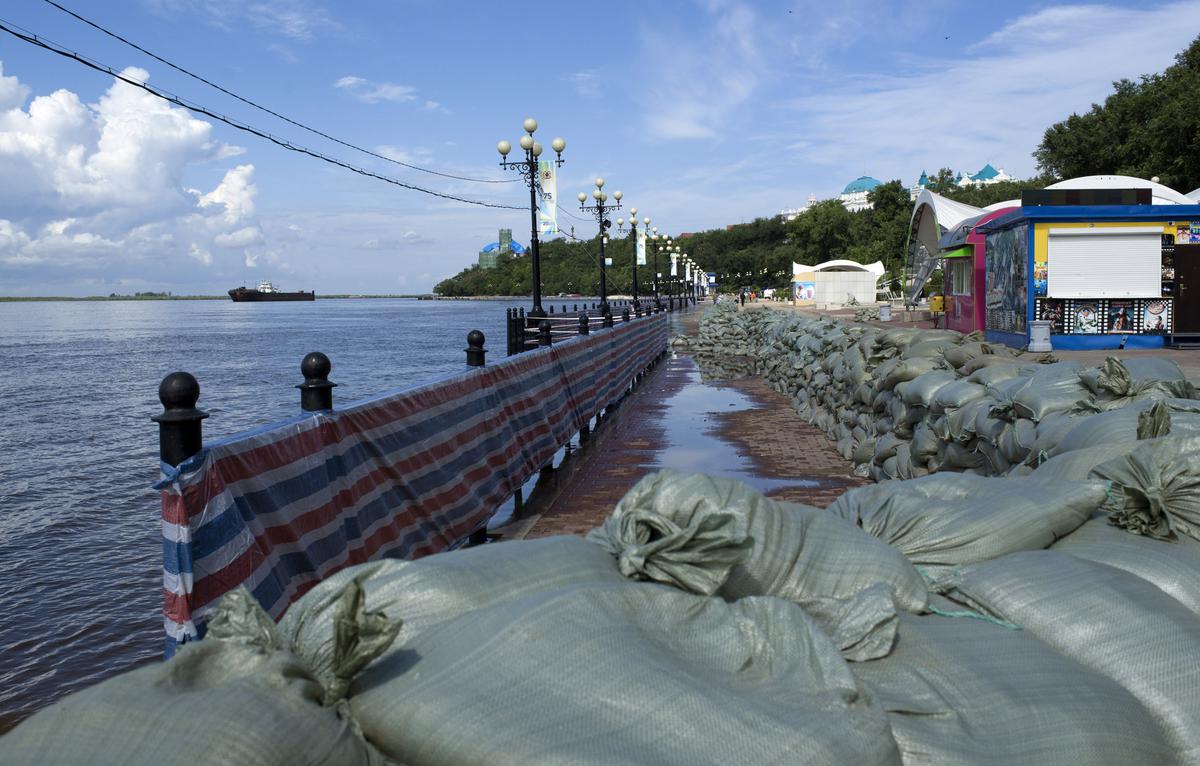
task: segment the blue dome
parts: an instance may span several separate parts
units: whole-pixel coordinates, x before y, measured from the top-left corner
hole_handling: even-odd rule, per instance
[[[512,252],[519,255],[524,254],[525,250],[524,246],[514,240],[510,245]],[[496,251],[500,249],[500,242],[493,242],[484,247],[481,252],[488,253]]]
[[[862,176],[849,183],[844,189],[842,194],[850,194],[869,191],[877,186],[882,185],[880,181],[874,178],[867,176]]]

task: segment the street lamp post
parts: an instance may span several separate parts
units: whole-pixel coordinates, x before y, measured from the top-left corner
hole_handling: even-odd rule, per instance
[[[537,217],[538,199],[542,194],[541,182],[538,165],[538,159],[542,153],[542,146],[532,138],[538,126],[537,121],[532,118],[527,118],[523,125],[526,134],[521,137],[518,143],[525,153],[525,158],[509,162],[507,157],[512,148],[511,143],[505,139],[497,143],[497,149],[502,156],[501,167],[518,171],[530,189],[531,221],[531,260],[532,294],[533,304],[528,316],[538,318],[547,316],[541,304],[539,229]],[[560,168],[563,163],[561,154],[565,147],[565,140],[561,138],[554,138],[550,146],[556,152],[555,166]]]
[[[586,203],[587,194],[582,192],[578,195],[581,211],[592,213],[598,221],[600,234],[600,306],[601,314],[609,314],[609,305],[607,301],[606,270],[605,245],[607,241],[607,231],[611,224],[607,217],[610,212],[620,209],[621,191],[613,192],[614,203],[607,204],[608,196],[603,190],[604,178],[597,178],[595,182],[596,188],[591,192],[595,203],[589,207]]]
[[[656,309],[661,309],[661,304],[659,292],[659,281],[661,278],[661,274],[658,270],[658,257],[660,245],[658,241],[657,227],[651,227],[649,237],[651,244],[653,262],[652,281],[653,292]],[[643,223],[648,226],[651,220],[647,217]]]
[[[633,306],[635,311],[640,308],[638,289],[638,280],[637,269],[638,263],[637,218],[637,208],[630,208],[630,218],[629,222],[630,230],[630,238],[633,242],[632,253],[632,288]],[[617,222],[619,232],[624,232],[624,219],[618,217]],[[644,223],[648,224],[650,220],[647,216]]]

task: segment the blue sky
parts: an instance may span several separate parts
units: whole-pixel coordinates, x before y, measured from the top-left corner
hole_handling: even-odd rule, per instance
[[[471,177],[508,178],[497,166],[496,140],[517,140],[524,117],[538,118],[542,143],[557,135],[568,141],[559,194],[569,212],[598,174],[665,232],[716,228],[802,205],[809,194],[830,197],[860,173],[911,183],[923,169],[975,170],[988,161],[1021,178],[1035,171],[1031,154],[1047,125],[1104,98],[1115,79],[1162,70],[1200,29],[1200,2],[1103,4],[940,2],[665,0],[661,2],[539,3],[228,0],[63,0],[62,4],[237,93],[341,139],[411,163]],[[288,288],[335,292],[420,292],[471,263],[502,226],[527,243],[529,213],[466,206],[398,188],[296,155],[4,35],[0,40],[0,295],[84,295],[153,290],[211,294],[265,277]],[[224,114],[399,180],[470,198],[520,205],[529,199],[521,184],[476,184],[431,176],[358,154],[249,108],[95,31],[40,0],[9,0],[0,18]],[[590,235],[596,224],[560,215],[560,224]]]

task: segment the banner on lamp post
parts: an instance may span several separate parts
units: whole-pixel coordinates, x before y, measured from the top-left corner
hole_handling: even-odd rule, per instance
[[[677,276],[677,255],[672,255],[671,257],[670,274],[672,277]]]
[[[690,262],[685,264],[685,281],[691,281],[692,277],[691,266]]]
[[[555,163],[551,161],[544,161],[538,160],[538,167],[539,180],[542,202],[538,210],[539,231],[540,235],[552,235],[558,233],[557,218],[557,188]]]
[[[645,266],[647,262],[646,259],[646,235],[644,230],[638,230],[636,237],[636,264],[639,266]]]

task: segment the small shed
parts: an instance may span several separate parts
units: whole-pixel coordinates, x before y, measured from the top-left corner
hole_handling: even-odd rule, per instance
[[[865,304],[876,302],[878,281],[886,271],[881,261],[868,264],[842,259],[836,259],[812,266],[793,264],[793,277],[794,293],[798,300],[810,300],[818,304],[843,305],[854,301]]]

